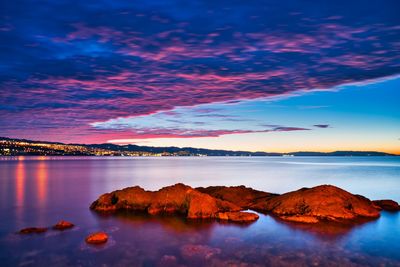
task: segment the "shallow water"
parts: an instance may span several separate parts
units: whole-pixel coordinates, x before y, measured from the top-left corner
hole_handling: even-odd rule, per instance
[[[40,157],[0,158],[0,266],[103,266],[175,266],[174,264],[192,266],[216,266],[245,263],[250,265],[299,266],[319,265],[332,266],[342,265],[349,266],[400,266],[400,214],[383,212],[381,217],[377,220],[346,226],[331,225],[313,226],[285,223],[267,215],[261,215],[258,221],[249,225],[226,224],[210,221],[188,221],[183,218],[120,214],[116,216],[100,216],[88,210],[89,204],[102,193],[137,184],[151,190],[179,182],[193,186],[226,185],[244,185],[270,192],[280,193],[321,184],[333,184],[354,193],[361,194],[373,199],[390,198],[400,202],[400,157],[296,157],[290,158],[274,157],[135,158]],[[61,219],[72,221],[78,226],[74,229],[62,232],[50,231],[42,235],[22,236],[15,234],[18,229],[30,226],[49,226]],[[104,230],[110,234],[110,241],[104,246],[92,247],[84,244],[84,238],[89,232]]]

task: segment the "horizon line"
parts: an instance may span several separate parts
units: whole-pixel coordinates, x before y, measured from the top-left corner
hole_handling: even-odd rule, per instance
[[[390,154],[396,156],[400,156],[400,152],[391,152],[375,150],[354,150],[338,149],[334,150],[318,151],[302,150],[285,152],[273,151],[261,151],[243,150],[221,149],[207,148],[203,147],[173,146],[154,146],[138,145],[133,143],[127,144],[102,143],[67,143],[55,141],[33,140],[31,139],[19,138],[0,136],[0,140],[5,139],[18,140],[34,142],[41,143],[39,142],[48,143],[54,143],[66,145],[79,145],[83,146],[102,145],[114,145],[124,147],[122,146],[133,145],[140,147],[168,148],[176,148],[183,149],[187,148],[198,149],[213,150],[217,151],[218,150],[222,150],[232,152],[237,152],[260,153],[270,153],[285,154],[289,155],[292,153],[324,153],[345,152],[361,152],[368,153],[366,152],[377,153],[375,152]]]

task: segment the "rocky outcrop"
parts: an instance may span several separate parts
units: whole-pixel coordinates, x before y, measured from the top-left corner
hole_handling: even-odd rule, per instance
[[[180,214],[192,219],[203,218],[218,218],[218,213],[241,211],[240,207],[230,202],[215,198],[183,184],[176,184],[176,185],[165,187],[157,191],[147,191],[138,186],[126,188],[102,195],[99,199],[92,203],[91,209],[102,212],[107,212],[121,210],[129,210],[137,212],[144,212],[152,215],[161,214]],[[238,214],[237,218],[241,216],[244,218],[248,214]],[[232,214],[231,218],[235,218]]]
[[[43,233],[47,231],[49,229],[45,227],[28,227],[30,228],[25,228],[20,230],[19,233],[22,234],[32,234]]]
[[[253,205],[259,202],[266,201],[271,198],[277,196],[277,194],[269,193],[261,191],[246,187],[242,185],[243,186],[232,186],[228,187],[224,186],[211,186],[206,188],[202,187],[196,188],[200,192],[208,194],[216,198],[223,200],[228,201],[237,205],[243,209],[251,209]]]
[[[322,185],[311,188],[305,188],[295,191],[283,194],[272,198],[264,202],[260,202],[253,206],[256,209],[272,213],[280,218],[284,220],[307,223],[315,223],[321,221],[329,221],[354,220],[361,217],[368,218],[375,218],[379,217],[379,211],[371,201],[365,197],[354,195],[340,188],[330,185]]]
[[[22,229],[17,233],[24,234],[37,234],[46,232],[49,228],[47,227],[30,227]],[[63,230],[68,229],[74,227],[74,224],[71,223],[66,221],[60,220],[57,224],[52,227],[55,230]]]
[[[108,235],[106,233],[102,232],[99,232],[91,234],[90,235],[86,237],[85,242],[91,244],[102,244],[107,242],[108,240]]]
[[[137,186],[123,189],[102,195],[91,205],[91,209],[102,212],[110,212],[120,210],[128,210],[147,213],[152,215],[159,214],[180,214],[190,218],[212,218],[224,221],[243,222],[250,222],[259,219],[257,214],[241,211],[247,209],[273,214],[283,220],[295,222],[310,223],[315,223],[323,221],[351,221],[364,218],[378,218],[380,209],[391,210],[399,210],[399,206],[396,202],[389,200],[384,200],[372,202],[368,198],[358,195],[354,195],[333,185],[323,185],[310,188],[305,188],[280,195],[259,191],[243,186],[236,186],[228,187],[220,186],[202,187],[194,189],[181,183],[171,186],[165,187],[157,191],[147,191]]]
[[[72,223],[67,221],[62,220],[60,221],[52,227],[54,228],[52,229],[59,230],[64,230],[69,229],[74,227],[74,223],[73,225]]]
[[[334,186],[324,185],[309,189],[305,188],[292,192],[281,195],[255,190],[244,186],[233,186],[229,187],[219,186],[214,186],[203,188],[196,188],[201,192],[209,194],[214,197],[234,203],[244,209],[249,209],[266,213],[273,213],[283,220],[306,223],[315,223],[324,220],[336,221],[341,219],[346,220],[352,220],[358,217],[379,217],[379,212],[372,202],[368,199],[362,196],[352,194]],[[381,202],[381,206],[385,203],[385,209],[395,210],[397,203],[391,203],[387,202]]]
[[[390,200],[377,200],[373,201],[373,204],[377,206],[381,209],[387,211],[400,211],[400,206],[396,201]]]

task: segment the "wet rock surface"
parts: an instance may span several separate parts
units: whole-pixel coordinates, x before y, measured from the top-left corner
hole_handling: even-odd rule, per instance
[[[272,213],[284,220],[307,223],[315,223],[321,221],[355,220],[361,217],[376,218],[380,215],[379,211],[371,201],[364,197],[352,194],[340,188],[330,185],[322,185],[311,188],[305,188],[295,191],[283,194],[279,196],[272,198],[265,202],[259,203],[253,207],[258,210]]]
[[[45,227],[29,227],[27,228],[22,229],[18,232],[21,234],[37,234],[46,232],[49,229]]]
[[[221,212],[216,215],[216,218],[223,221],[228,221],[240,223],[246,223],[256,221],[259,217],[257,214],[249,212]]]
[[[87,244],[102,244],[107,242],[108,240],[108,235],[106,233],[102,232],[96,232],[98,233],[94,233],[87,236],[85,240]]]
[[[207,194],[202,193],[188,186],[181,184],[165,187],[157,191],[147,191],[137,186],[119,190],[103,195],[91,205],[91,209],[102,212],[107,212],[121,210],[129,210],[139,212],[144,212],[152,215],[163,214],[180,214],[192,219],[203,218],[215,218],[217,213],[231,211],[239,211],[240,207],[230,202],[217,199]]]
[[[62,220],[60,221],[52,227],[54,228],[52,229],[59,230],[64,230],[69,229],[74,227],[74,224],[70,222]]]
[[[260,212],[273,214],[283,220],[302,223],[316,223],[324,221],[354,221],[366,218],[372,219],[379,217],[381,209],[395,211],[400,209],[396,202],[389,200],[372,201],[365,197],[353,194],[332,185],[322,185],[311,188],[305,188],[280,195],[256,190],[243,186],[213,186],[204,188],[200,187],[195,189],[182,183],[162,188],[158,191],[147,191],[138,186],[126,188],[102,195],[91,205],[91,209],[101,212],[111,212],[122,210],[137,212],[143,212],[151,215],[164,214],[180,214],[192,219],[205,218],[218,219],[222,221],[243,222],[250,222],[258,219],[258,215],[250,212],[242,212],[242,210],[248,209]]]
[[[250,209],[254,205],[259,202],[266,201],[271,198],[279,195],[276,194],[265,192],[246,187],[242,185],[243,186],[232,186],[228,187],[224,186],[219,186],[201,187],[195,188],[199,191],[210,195],[216,198],[234,203],[239,206],[243,209]]]

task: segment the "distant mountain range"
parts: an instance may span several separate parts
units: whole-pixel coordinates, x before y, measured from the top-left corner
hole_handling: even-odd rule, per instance
[[[12,156],[23,155],[40,155],[59,156],[63,155],[96,156],[398,156],[396,155],[382,152],[370,151],[345,151],[323,152],[311,152],[303,151],[287,153],[263,152],[236,151],[228,150],[220,150],[186,147],[159,147],[130,145],[100,144],[67,144],[54,142],[36,141],[21,139],[16,139],[0,137],[0,155],[8,155]]]

